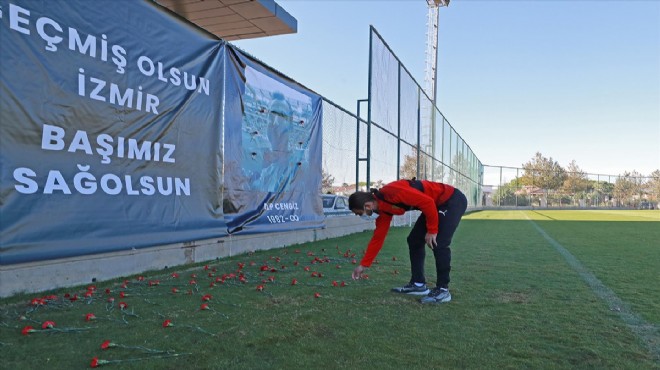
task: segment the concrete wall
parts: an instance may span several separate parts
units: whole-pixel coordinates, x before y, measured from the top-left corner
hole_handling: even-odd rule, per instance
[[[21,293],[31,293],[98,282],[158,269],[207,261],[259,250],[265,250],[342,236],[373,229],[375,223],[363,221],[354,215],[326,218],[326,228],[276,233],[232,236],[215,239],[173,244],[136,250],[131,250],[61,259],[4,266],[0,266],[0,297],[6,297]]]

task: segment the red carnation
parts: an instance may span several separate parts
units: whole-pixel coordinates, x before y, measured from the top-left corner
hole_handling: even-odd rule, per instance
[[[96,317],[93,313],[89,313],[85,315],[85,321],[89,321],[97,319],[96,318]]]
[[[54,321],[44,321],[42,325],[42,329],[47,329],[54,328],[56,324],[55,323]]]
[[[202,297],[202,301],[210,301],[212,298],[213,297],[209,294],[207,294]]]
[[[113,347],[116,347],[116,344],[111,342],[110,340],[106,340],[101,344],[100,348],[104,350],[106,350]]]
[[[315,299],[316,298],[320,298],[321,297],[320,292],[319,294],[318,292],[314,294]]]
[[[98,359],[98,357],[94,357],[91,362],[90,365],[91,368],[95,368],[102,365],[110,363],[110,362],[106,360]]]
[[[22,329],[21,333],[26,336],[31,333],[36,332],[36,330],[31,326],[26,326]]]
[[[208,304],[206,303],[205,303],[200,306],[200,310],[209,310],[210,308]]]
[[[263,291],[264,289],[264,285],[258,285],[256,288],[257,291]]]
[[[164,321],[162,325],[164,328],[172,326],[174,326],[174,325],[171,320],[168,319]]]
[[[120,302],[119,304],[119,308],[123,310],[124,309],[128,307],[128,305],[124,302]]]
[[[293,278],[295,279],[292,279],[291,284],[292,285],[296,285],[297,283],[297,279]]]

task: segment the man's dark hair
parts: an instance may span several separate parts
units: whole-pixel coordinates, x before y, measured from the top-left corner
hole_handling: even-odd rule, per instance
[[[354,209],[360,210],[364,208],[364,203],[375,200],[373,194],[369,192],[357,191],[349,196],[348,200],[349,210],[356,210]]]

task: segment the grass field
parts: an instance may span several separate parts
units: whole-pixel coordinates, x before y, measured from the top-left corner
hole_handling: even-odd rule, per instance
[[[406,239],[409,228],[393,228],[367,280],[351,281],[350,274],[372,234],[367,232],[329,240],[248,254],[206,263],[155,271],[94,285],[3,299],[0,305],[0,361],[3,369],[72,369],[90,367],[95,357],[99,365],[124,369],[402,369],[456,368],[467,369],[660,369],[660,212],[656,211],[480,211],[465,216],[453,241],[452,302],[444,305],[420,305],[415,297],[390,293],[389,288],[409,281]],[[427,280],[435,281],[430,252],[427,261]],[[105,340],[116,344],[105,350],[100,347]],[[41,329],[50,320],[54,328]],[[35,331],[21,334],[30,325]],[[89,313],[97,318],[87,322]]]

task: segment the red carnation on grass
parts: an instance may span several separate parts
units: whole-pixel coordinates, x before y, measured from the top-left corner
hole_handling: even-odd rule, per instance
[[[169,327],[174,326],[174,325],[171,320],[168,319],[166,320],[162,323],[163,328],[164,327],[165,328]]]
[[[56,325],[54,321],[44,321],[42,325],[42,329],[47,329],[54,328]]]
[[[123,310],[124,309],[128,307],[127,303],[126,303],[122,301],[122,302],[119,303],[119,308]]]
[[[125,298],[126,296],[125,292],[121,291],[123,292],[120,292],[119,296],[121,297],[119,298]]]
[[[291,285],[296,285],[298,281],[296,281],[298,280],[294,278],[293,280],[292,278]]]
[[[257,291],[263,291],[264,289],[264,285],[258,285],[256,288]]]
[[[21,333],[26,336],[32,333],[37,331],[31,326],[26,326],[22,329]]]
[[[197,284],[196,280],[192,279],[194,280],[190,280],[189,283],[191,285],[195,285]]]
[[[100,348],[104,350],[106,350],[113,347],[117,347],[115,346],[117,345],[109,340],[105,340],[101,345]]]
[[[91,368],[95,368],[102,365],[111,363],[110,362],[110,361],[99,359],[97,358],[99,357],[93,357],[93,359],[91,361],[90,366]]]
[[[85,315],[85,321],[89,321],[94,320],[96,319],[96,315],[95,317],[94,313],[89,313]]]
[[[87,287],[87,290],[94,291],[96,290],[96,286],[95,285],[91,285]]]
[[[191,278],[193,279],[197,278],[197,275],[193,273],[192,275],[191,273]]]
[[[352,264],[356,264],[357,263],[356,259],[353,259],[352,262]]]
[[[209,294],[207,294],[202,297],[202,301],[210,301],[212,298],[213,297]]]
[[[263,265],[260,267],[260,271],[268,271],[270,269],[268,265]]]
[[[178,278],[179,276],[179,274],[175,272],[171,274],[171,277],[174,278]]]
[[[107,301],[110,303],[113,303],[115,300],[115,298],[113,297],[109,297]]]
[[[87,298],[88,298],[92,297],[94,292],[92,291],[87,291],[84,296]]]
[[[105,291],[106,294],[110,294],[111,292],[112,291],[108,288],[106,288]]]
[[[142,276],[138,276],[137,279],[139,281],[143,281],[144,279],[144,277]]]
[[[205,265],[204,268],[204,270],[209,270],[209,266],[207,265]]]
[[[320,292],[319,294],[318,292],[314,294],[314,298],[320,298],[321,297]]]
[[[205,303],[200,306],[200,310],[209,310],[210,308],[208,304],[206,303]]]
[[[310,268],[311,267],[308,266],[304,267],[304,271],[308,272],[309,270],[310,272]]]
[[[336,281],[332,281],[332,285],[336,287],[338,286],[338,282]]]
[[[340,285],[341,287],[345,287],[346,285],[346,284],[343,280]]]
[[[172,293],[176,294],[179,290],[178,289],[174,287],[174,288],[171,289]]]

